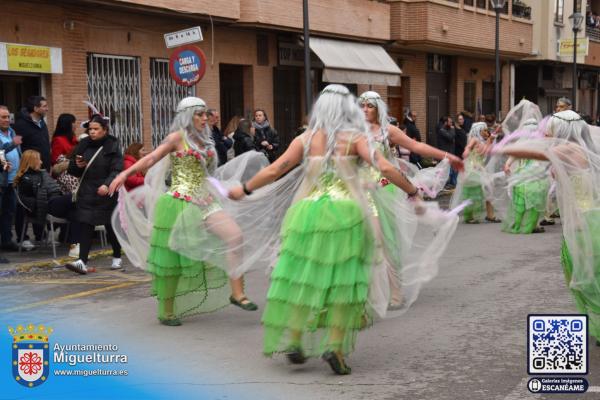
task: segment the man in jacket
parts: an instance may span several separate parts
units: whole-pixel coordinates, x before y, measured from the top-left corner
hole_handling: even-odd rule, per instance
[[[444,117],[444,124],[440,127],[438,131],[437,142],[437,147],[441,150],[446,152],[449,154],[454,154],[455,150],[455,141],[456,133],[454,125],[453,120],[450,116]],[[450,174],[447,186],[449,190],[450,189],[456,186],[456,175]]]
[[[42,161],[42,167],[49,172],[51,167],[51,151],[48,128],[44,119],[48,111],[48,104],[45,98],[41,96],[31,96],[27,99],[26,106],[26,110],[23,110],[21,118],[17,119],[14,128],[17,134],[22,136],[22,140],[21,149],[23,152],[27,150],[35,150],[40,153]]]
[[[409,110],[406,114],[403,122],[406,128],[406,134],[411,138],[419,142],[421,141],[421,135],[419,130],[416,125],[416,121],[417,115],[414,111]],[[415,153],[411,152],[409,156],[409,161],[414,164],[419,165],[423,157]]]
[[[10,171],[3,170],[0,174],[0,236],[2,249],[13,251],[19,250],[17,244],[12,241],[12,229],[16,207],[16,196],[13,187],[14,178],[19,167],[20,157],[19,145],[22,143],[21,136],[17,136],[15,132],[10,126],[10,114],[9,109],[5,106],[0,106],[0,150],[4,152],[4,158],[10,165]]]
[[[207,109],[208,124],[211,130],[211,134],[213,139],[215,143],[215,148],[218,155],[218,165],[221,166],[227,162],[227,154],[228,150],[232,147],[233,141],[222,133],[219,128],[218,125],[220,121],[220,116],[218,111],[214,109]]]

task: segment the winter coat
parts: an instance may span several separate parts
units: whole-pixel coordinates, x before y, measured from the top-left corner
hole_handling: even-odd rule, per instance
[[[51,199],[62,195],[60,187],[56,181],[49,175],[47,171],[43,170],[36,171],[28,169],[21,177],[16,187],[20,202],[24,205],[29,216],[33,217],[36,223],[45,223],[48,210],[48,204]]]
[[[261,128],[255,128],[255,135],[254,140],[256,148],[263,152],[271,162],[275,161],[279,154],[278,152],[280,143],[279,136],[276,130],[269,126]],[[260,144],[265,140],[274,147],[272,150],[268,150]]]
[[[458,125],[455,129],[455,148],[454,155],[455,155],[461,158],[467,144],[467,135],[466,131],[462,128],[459,128]]]
[[[23,113],[22,117],[16,120],[14,127],[16,134],[22,136],[21,152],[25,152],[27,150],[35,150],[40,153],[44,169],[49,172],[51,167],[51,150],[48,129],[44,120],[41,121],[39,126],[31,117],[29,113]]]
[[[117,139],[111,135],[107,135],[103,138],[94,142],[90,137],[83,138],[73,153],[82,156],[85,161],[89,162],[99,148],[103,146],[102,150],[90,165],[85,175],[81,180],[76,203],[77,217],[80,222],[92,225],[102,225],[110,223],[111,215],[117,203],[117,195],[109,196],[99,196],[97,192],[98,188],[103,185],[109,186],[112,181],[123,169],[123,156]],[[79,168],[75,162],[76,156],[69,163],[68,173],[81,179],[85,168]]]
[[[408,118],[404,118],[404,124],[406,127],[406,135],[411,138],[419,142],[421,141],[421,134],[414,121]],[[422,158],[419,154],[411,152],[409,156],[409,161],[412,163],[417,164],[421,162]]]
[[[450,154],[454,154],[455,150],[455,130],[453,126],[449,128],[444,125],[439,128],[438,132],[437,143],[437,147],[441,150],[449,153]]]
[[[226,163],[228,158],[227,157],[227,153],[228,149],[232,147],[233,141],[228,137],[223,135],[219,128],[216,125],[212,130],[212,137],[215,143],[215,148],[218,155],[218,165],[220,166]]]
[[[127,191],[129,191],[136,187],[140,186],[144,184],[144,175],[140,172],[135,173],[135,174],[128,177],[125,183],[125,187]],[[137,162],[136,158],[129,154],[124,155],[124,166],[123,170],[126,170],[131,167]]]
[[[78,142],[75,135],[71,141],[65,136],[54,136],[51,143],[51,161],[52,165],[56,164],[57,160],[60,155],[69,155]]]
[[[234,152],[235,156],[239,156],[239,155],[249,151],[256,150],[255,143],[253,137],[249,135],[238,129],[237,129],[233,136],[234,143],[233,148],[234,146]]]

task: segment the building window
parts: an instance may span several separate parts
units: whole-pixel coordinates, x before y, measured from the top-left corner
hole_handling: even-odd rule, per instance
[[[486,0],[476,0],[476,6],[479,8],[486,9]]]
[[[482,112],[484,115],[491,114],[495,114],[495,83],[492,81],[483,81],[482,86],[483,84],[482,91]],[[501,95],[501,89],[500,92],[500,98],[499,96],[500,105],[502,104]],[[502,86],[500,81],[500,83],[500,89]]]
[[[103,113],[110,118],[110,124],[111,134],[119,139],[122,148],[126,148],[130,144],[136,142],[142,142],[142,111],[140,85],[140,61],[138,57],[115,56],[98,54],[89,54],[87,60],[87,72],[88,95],[92,103]]]
[[[471,6],[475,5],[474,4],[474,0],[464,0],[464,5]]]
[[[257,46],[257,65],[261,66],[265,66],[269,65],[269,39],[268,35],[264,34],[257,34],[256,38]]]
[[[476,105],[476,81],[466,81],[464,82],[463,105],[463,109],[475,115]]]
[[[450,60],[448,56],[444,56],[437,54],[428,54],[427,60],[427,64],[428,72],[438,72],[445,73],[449,71],[449,60]]]
[[[176,107],[180,100],[189,96],[195,96],[195,86],[187,87],[176,84],[169,74],[169,60],[151,58],[150,63],[151,108],[151,119],[152,123],[151,127],[152,143],[152,147],[157,147],[170,132],[170,124],[175,114]]]
[[[556,0],[555,5],[554,21],[561,24],[563,23],[564,5],[564,0]]]

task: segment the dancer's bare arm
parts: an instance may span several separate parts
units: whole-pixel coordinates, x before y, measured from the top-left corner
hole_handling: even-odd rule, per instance
[[[109,189],[109,194],[111,195],[121,187],[129,176],[142,171],[146,171],[171,152],[176,151],[181,143],[181,134],[178,132],[174,132],[169,134],[163,143],[154,150],[139,160],[132,166],[126,170],[122,171],[111,183]]]
[[[303,157],[304,146],[299,136],[292,141],[292,142],[285,152],[277,160],[267,167],[258,172],[255,176],[248,181],[245,186],[248,191],[253,191],[274,181],[289,171],[300,163]],[[230,190],[229,195],[230,198],[235,200],[240,199],[245,195],[243,187],[235,187]]]
[[[405,175],[398,170],[380,153],[376,150],[375,155],[375,160],[376,166],[384,176],[397,186],[407,193],[414,194],[418,189],[407,179]],[[355,143],[356,151],[360,157],[368,163],[372,164],[369,151],[369,147],[365,137],[359,137]]]
[[[458,157],[452,154],[447,153],[425,143],[414,140],[409,137],[401,130],[397,127],[390,125],[388,128],[388,132],[390,144],[400,146],[409,150],[414,153],[418,154],[425,157],[431,157],[442,161],[444,158],[448,158],[453,168],[459,171],[464,169],[463,161]]]

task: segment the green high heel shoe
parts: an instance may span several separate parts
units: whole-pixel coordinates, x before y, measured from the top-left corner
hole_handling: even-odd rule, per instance
[[[351,374],[351,369],[344,361],[342,357],[337,355],[334,351],[327,351],[322,355],[322,359],[327,362],[335,373],[339,375],[347,375]]]

